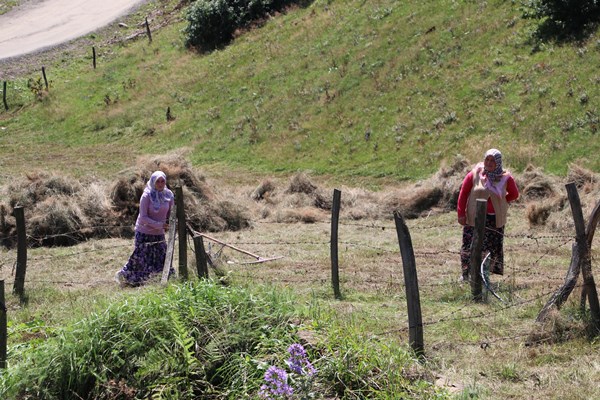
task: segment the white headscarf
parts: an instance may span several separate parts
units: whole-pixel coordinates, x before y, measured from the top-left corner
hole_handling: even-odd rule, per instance
[[[146,185],[146,187],[143,192],[149,194],[150,200],[154,209],[157,210],[161,207],[162,203],[169,202],[174,198],[172,191],[166,187],[166,174],[161,171],[156,171],[152,173],[152,174]],[[165,187],[163,191],[158,191],[155,186],[155,181],[162,177],[165,181]]]
[[[495,170],[491,172],[484,169],[484,175],[487,175],[490,181],[495,182],[501,179],[503,173],[502,160],[502,156],[500,151],[496,149],[489,149],[484,156],[484,160],[490,155],[494,157],[496,164]]]

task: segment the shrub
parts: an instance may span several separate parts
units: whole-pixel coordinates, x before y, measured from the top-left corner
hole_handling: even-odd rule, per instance
[[[183,30],[186,38],[186,46],[200,48],[208,50],[216,48],[230,41],[237,26],[234,11],[230,4],[229,0],[199,0],[191,5],[186,15],[188,26]]]
[[[186,16],[189,25],[184,29],[186,46],[193,47],[203,50],[213,50],[227,44],[233,39],[234,33],[237,29],[245,27],[256,21],[264,18],[270,13],[281,10],[288,5],[297,3],[306,4],[307,0],[198,0],[189,7]]]
[[[542,20],[544,25],[541,29],[547,29],[548,33],[554,34],[558,36],[568,35],[566,36],[576,35],[582,33],[592,24],[600,22],[600,1],[596,0],[529,0],[525,2],[524,17]]]

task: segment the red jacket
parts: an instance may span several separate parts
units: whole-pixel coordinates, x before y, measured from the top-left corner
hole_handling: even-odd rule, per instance
[[[473,171],[470,171],[463,180],[459,194],[457,208],[458,217],[462,217],[466,216],[466,211],[467,201],[473,185]],[[507,194],[506,197],[506,201],[510,203],[518,198],[519,194],[518,189],[513,177],[509,175],[506,185]],[[495,214],[494,208],[490,199],[487,200],[487,214]]]

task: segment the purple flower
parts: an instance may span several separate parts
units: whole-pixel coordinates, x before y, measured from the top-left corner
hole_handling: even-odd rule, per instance
[[[282,369],[275,366],[270,366],[266,372],[264,377],[266,384],[262,385],[259,391],[259,396],[264,399],[287,398],[293,394],[293,388],[287,383],[288,379],[287,373]]]
[[[313,376],[317,372],[313,365],[309,361],[304,347],[300,344],[296,343],[289,346],[288,350],[290,357],[287,361],[289,368],[294,372],[300,375],[304,375]]]

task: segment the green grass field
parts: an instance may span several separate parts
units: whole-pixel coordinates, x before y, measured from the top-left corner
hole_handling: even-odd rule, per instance
[[[0,192],[8,199],[12,184],[39,171],[106,186],[143,156],[181,153],[206,176],[218,199],[227,199],[248,208],[253,228],[235,232],[218,232],[218,238],[264,256],[286,256],[270,263],[248,266],[241,254],[225,249],[219,258],[229,286],[148,286],[139,290],[117,290],[112,277],[131,252],[132,240],[120,238],[85,241],[74,247],[30,248],[26,306],[10,293],[16,249],[0,249],[0,276],[7,284],[9,367],[0,377],[0,393],[10,396],[21,390],[22,398],[78,398],[70,390],[97,382],[97,399],[133,399],[148,394],[164,399],[189,398],[206,389],[216,398],[256,398],[267,365],[285,365],[285,346],[302,340],[320,372],[311,393],[317,398],[592,399],[596,394],[599,371],[598,342],[586,329],[589,315],[579,309],[580,287],[545,325],[534,322],[539,310],[563,281],[571,258],[572,229],[568,209],[544,226],[528,225],[528,202],[512,207],[505,242],[507,275],[495,281],[504,303],[491,297],[484,304],[472,303],[467,285],[458,285],[460,232],[453,213],[432,212],[408,223],[415,249],[424,319],[425,359],[420,362],[409,352],[405,295],[400,257],[391,215],[380,219],[373,210],[392,197],[413,189],[460,155],[475,163],[490,146],[502,149],[507,167],[519,174],[530,164],[561,180],[573,164],[600,173],[598,126],[600,39],[598,33],[578,43],[535,43],[533,21],[523,20],[517,3],[503,1],[471,1],[317,0],[305,8],[293,8],[243,32],[226,48],[202,55],[183,47],[184,20],[174,1],[152,1],[127,18],[127,29],[114,25],[50,54],[35,56],[45,67],[50,83],[46,91],[38,65],[0,64],[0,80],[7,80],[7,111],[0,107]],[[345,211],[340,232],[341,301],[330,291],[329,214],[307,206],[301,194],[283,195],[287,179],[298,171],[306,172],[325,193],[342,187]],[[276,181],[280,196],[256,203],[248,195],[265,178]],[[593,182],[582,188],[586,219],[596,200]],[[153,28],[166,21],[149,43],[140,24],[149,15]],[[139,369],[136,375],[123,357],[130,333],[134,336],[130,357]],[[220,322],[208,333],[199,328],[202,317]],[[218,315],[201,312],[205,300],[214,305]],[[92,68],[91,45],[98,51],[97,69]],[[260,310],[260,319],[247,310],[250,306]],[[272,334],[260,322],[273,326]]]

